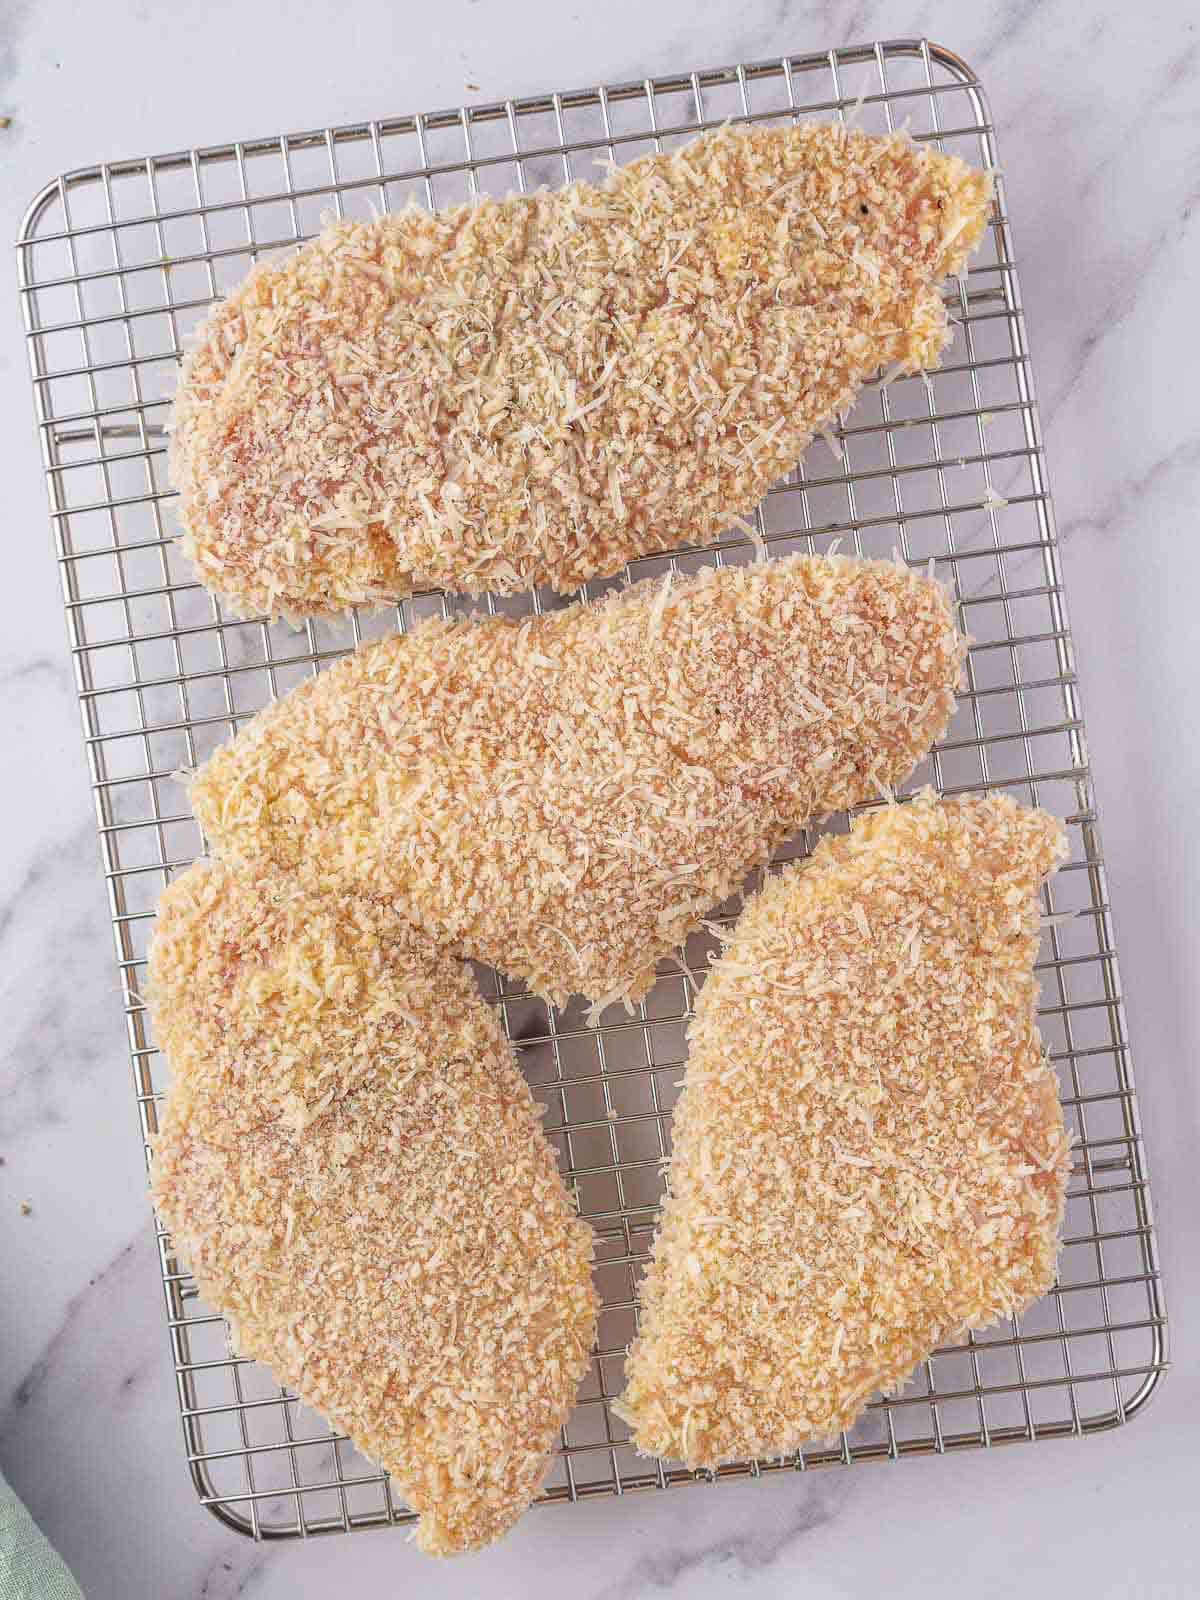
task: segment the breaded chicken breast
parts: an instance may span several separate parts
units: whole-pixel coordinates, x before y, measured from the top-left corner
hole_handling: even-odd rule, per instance
[[[205,321],[182,366],[169,467],[180,496],[185,546],[201,578],[240,613],[309,614],[386,601],[416,588],[504,592],[543,583],[565,592],[640,555],[713,539],[797,461],[818,426],[849,406],[862,382],[884,365],[903,372],[936,365],[949,335],[938,283],[964,268],[990,213],[991,178],[902,134],[882,139],[836,125],[721,130],[615,171],[604,181],[429,213],[412,208],[368,223],[337,222],[291,257],[262,264]]]
[[[369,645],[261,713],[198,772],[189,790],[193,808],[217,854],[257,874],[280,873],[391,904],[442,948],[500,967],[557,1004],[578,993],[600,1002],[643,995],[653,982],[655,962],[679,945],[705,911],[741,887],[745,874],[808,818],[859,803],[904,778],[945,728],[953,708],[963,646],[941,586],[894,563],[799,557],[639,585],[596,606],[578,605],[522,622],[436,623]]]
[[[149,965],[149,1004],[173,1076],[153,1148],[151,1183],[155,1207],[207,1303],[227,1316],[239,1354],[259,1360],[388,1472],[419,1516],[417,1543],[437,1555],[474,1548],[505,1533],[535,1497],[588,1360],[597,1308],[590,1278],[592,1230],[577,1217],[511,1049],[465,970],[393,917],[381,919],[367,902],[311,898],[294,883],[239,877],[223,865],[202,860],[163,895]]]
[[[640,1451],[707,1468],[734,1459],[779,1455],[852,1426],[873,1392],[894,1390],[942,1342],[1025,1307],[1052,1286],[1070,1159],[1054,1073],[1044,1058],[1035,1021],[1038,886],[1066,852],[1058,821],[998,796],[942,804],[927,793],[909,806],[878,810],[846,837],[824,839],[808,863],[786,869],[749,903],[698,996],[684,1089],[675,1114],[669,1192],[642,1289],[641,1329],[630,1350],[620,1410]]]

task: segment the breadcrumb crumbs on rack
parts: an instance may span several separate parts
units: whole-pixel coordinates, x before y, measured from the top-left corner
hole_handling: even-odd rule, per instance
[[[433,951],[424,938],[361,900],[313,899],[293,883],[256,882],[202,860],[165,891],[149,959],[149,998],[156,1032],[173,1072],[152,1154],[151,1187],[158,1214],[207,1303],[226,1314],[238,1353],[261,1361],[390,1473],[419,1517],[417,1544],[436,1555],[473,1548],[499,1537],[534,1499],[589,1359],[597,1306],[591,1281],[592,1231],[575,1213],[528,1087],[493,1015],[462,965]]]
[[[601,187],[582,184],[428,213],[412,207],[367,223],[339,221],[287,259],[264,262],[205,320],[184,360],[172,422],[170,477],[180,492],[185,546],[202,579],[241,613],[305,615],[385,602],[418,587],[501,592],[544,583],[565,592],[638,556],[713,539],[796,462],[819,426],[847,409],[861,383],[882,366],[897,374],[937,364],[951,333],[937,284],[963,269],[985,226],[992,199],[989,175],[899,134],[882,139],[829,124],[724,129],[610,172]]]
[[[1053,1072],[1043,1054],[1035,1019],[1039,884],[1067,852],[1058,821],[1000,796],[940,803],[927,790],[910,805],[873,812],[846,837],[823,839],[809,862],[785,869],[748,904],[699,995],[684,1086],[676,1111],[668,1196],[641,1292],[641,1327],[626,1360],[626,1391],[617,1406],[642,1453],[682,1459],[691,1468],[789,1453],[807,1440],[831,1438],[852,1425],[873,1393],[898,1389],[917,1362],[963,1331],[1016,1313],[1053,1286],[1070,1149]]]
[[[745,875],[808,818],[857,804],[904,778],[949,723],[964,647],[941,586],[890,562],[797,556],[637,585],[594,606],[577,605],[524,621],[435,622],[362,648],[258,715],[200,769],[189,790],[193,808],[216,854],[256,872],[297,873],[310,882],[391,901],[443,948],[498,967],[557,1004],[578,993],[604,1004],[647,992],[658,960],[678,947],[706,911],[740,888]]]

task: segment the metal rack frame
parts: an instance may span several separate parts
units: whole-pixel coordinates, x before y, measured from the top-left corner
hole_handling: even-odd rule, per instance
[[[724,122],[849,115],[878,132],[909,123],[913,136],[995,168],[996,136],[979,79],[953,52],[922,40],[902,40],[93,166],[61,176],[33,200],[16,242],[20,287],[54,533],[124,999],[133,1083],[144,1138],[153,1128],[164,1073],[137,990],[157,892],[203,848],[171,774],[197,763],[267,701],[362,640],[431,612],[471,609],[454,597],[420,594],[386,615],[288,626],[235,619],[195,584],[174,543],[174,497],[166,485],[164,428],[182,339],[261,254],[312,235],[324,214],[363,215],[414,200],[431,206],[590,176],[595,158],[626,160]],[[956,722],[909,787],[930,780],[948,794],[999,786],[1066,819],[1072,858],[1046,893],[1040,1023],[1078,1139],[1058,1286],[1030,1312],[934,1354],[902,1395],[876,1405],[838,1445],[721,1469],[722,1478],[1090,1433],[1124,1423],[1145,1405],[1166,1365],[1166,1325],[1109,906],[1002,174],[989,240],[949,298],[957,336],[939,372],[868,389],[829,450],[819,443],[755,513],[771,553],[844,547],[928,563],[951,585],[973,644]],[[636,1318],[636,1272],[651,1239],[690,999],[689,979],[672,968],[634,1015],[591,1030],[580,1007],[551,1011],[493,973],[482,975],[547,1114],[566,1174],[595,1229],[603,1307],[595,1355],[543,1498],[551,1502],[679,1484],[704,1475],[636,1457],[609,1406]],[[257,1538],[300,1537],[412,1520],[383,1475],[254,1364],[236,1358],[160,1232],[162,1276],[187,1459],[201,1501],[228,1525]],[[744,558],[747,540],[736,533],[709,548],[631,564],[632,576]],[[682,952],[693,983],[704,976],[707,935]],[[519,611],[562,603],[542,594],[484,604]],[[783,854],[804,855],[813,839],[805,832]]]

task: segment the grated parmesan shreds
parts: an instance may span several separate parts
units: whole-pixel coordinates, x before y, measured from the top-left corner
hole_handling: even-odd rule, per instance
[[[338,221],[288,260],[261,265],[209,316],[185,358],[172,421],[170,472],[180,495],[185,546],[203,580],[242,613],[311,614],[386,601],[415,587],[503,591],[544,583],[565,592],[640,555],[719,537],[728,507],[750,506],[797,461],[820,422],[845,411],[860,385],[889,363],[910,371],[937,363],[950,332],[937,284],[962,266],[983,232],[992,190],[986,174],[912,141],[811,124],[785,129],[723,129],[613,172],[603,184],[478,202],[431,215],[413,207],[369,223]]]
[[[575,1215],[531,1095],[496,1020],[460,964],[433,951],[421,936],[361,900],[313,899],[291,883],[253,883],[218,863],[201,861],[164,892],[150,958],[150,997],[156,1033],[170,1061],[172,1080],[153,1149],[151,1187],[156,1209],[207,1302],[228,1316],[238,1353],[261,1361],[390,1473],[420,1517],[416,1542],[435,1555],[472,1548],[499,1537],[534,1499],[589,1359],[597,1306],[591,1282],[592,1229]]]
[[[949,723],[964,645],[941,587],[888,561],[797,557],[634,586],[593,606],[577,605],[524,621],[441,622],[370,644],[263,711],[201,769],[189,791],[193,808],[216,852],[232,863],[390,902],[444,949],[497,966],[559,1005],[571,995],[637,999],[653,985],[655,963],[684,942],[703,914],[738,889],[746,872],[810,817],[856,804],[906,776]]]
[[[874,1391],[893,1391],[938,1344],[1022,1308],[1052,1287],[1070,1158],[1054,1074],[1044,1057],[1035,1022],[1038,885],[1066,854],[1063,830],[1054,818],[999,796],[939,804],[928,789],[909,806],[887,808],[857,823],[850,837],[824,838],[808,863],[787,869],[749,903],[696,1002],[684,1090],[675,1113],[669,1194],[642,1290],[641,1331],[630,1349],[620,1413],[631,1425],[638,1450],[708,1468],[729,1460],[780,1455],[850,1427]]]

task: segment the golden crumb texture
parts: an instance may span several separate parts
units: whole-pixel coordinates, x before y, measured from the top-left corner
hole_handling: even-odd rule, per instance
[[[153,1147],[151,1178],[155,1208],[206,1301],[226,1313],[238,1354],[260,1361],[390,1473],[419,1517],[417,1543],[436,1555],[475,1548],[500,1536],[535,1498],[589,1357],[597,1306],[590,1276],[593,1234],[573,1209],[527,1086],[493,1015],[462,966],[362,899],[314,898],[294,882],[238,875],[220,863],[199,861],[163,894],[149,965],[149,998],[156,1034],[172,1065],[172,1082]]]
[[[524,621],[435,622],[363,647],[259,714],[195,775],[190,800],[216,854],[257,874],[282,873],[394,905],[442,948],[498,967],[557,1004],[579,993],[600,1005],[642,996],[653,983],[656,962],[677,948],[707,910],[741,888],[746,873],[807,819],[871,799],[905,777],[949,724],[965,645],[941,585],[895,562],[798,556],[643,583],[593,606],[577,605]]]
[[[184,361],[172,422],[171,479],[180,492],[185,546],[202,580],[242,614],[312,614],[381,603],[418,588],[504,592],[543,583],[565,592],[638,556],[714,539],[796,463],[817,427],[848,408],[862,382],[882,366],[902,373],[937,365],[950,333],[938,283],[963,269],[990,216],[991,177],[902,134],[882,138],[824,123],[722,130],[613,170],[605,181],[426,212],[412,207],[367,223],[339,221],[292,256],[263,263],[206,319]]]
[[[669,1191],[642,1291],[643,1312],[619,1405],[640,1451],[708,1468],[730,1460],[781,1455],[851,1427],[875,1391],[892,1392],[937,1345],[1025,1307],[1052,1287],[1070,1158],[1055,1076],[1043,1053],[1035,1021],[1039,886],[1067,852],[1059,822],[1000,796],[940,803],[927,791],[910,805],[880,809],[775,878],[747,906],[699,995],[683,1092],[675,1116]]]

